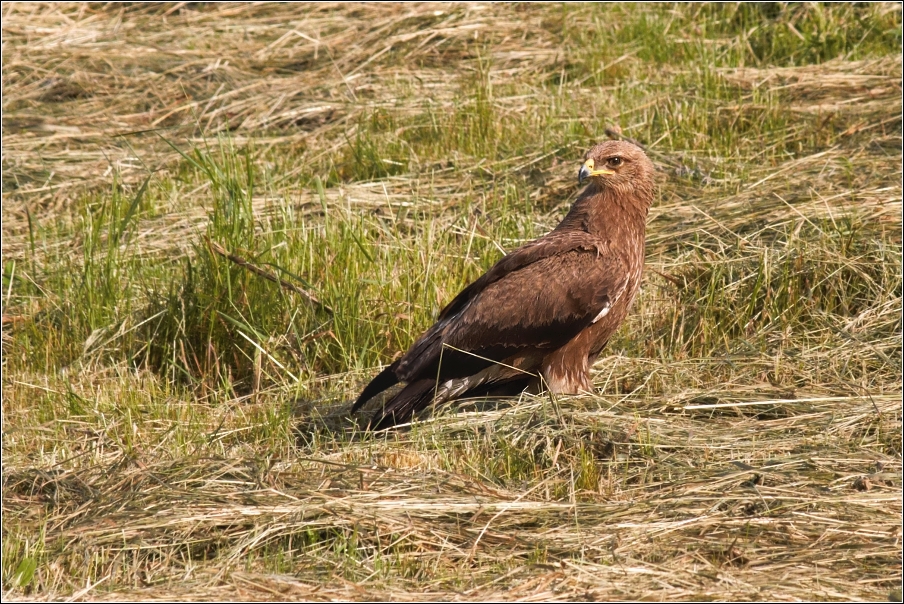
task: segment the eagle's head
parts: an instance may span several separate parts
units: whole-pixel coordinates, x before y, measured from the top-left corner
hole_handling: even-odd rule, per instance
[[[584,156],[585,160],[578,172],[579,184],[589,177],[593,183],[604,188],[611,188],[627,194],[639,195],[645,198],[652,195],[654,167],[642,149],[636,145],[623,141],[605,141],[594,146]]]

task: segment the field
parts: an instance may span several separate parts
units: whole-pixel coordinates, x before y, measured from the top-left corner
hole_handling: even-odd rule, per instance
[[[5,4],[2,8],[2,300],[2,588],[4,600],[612,600],[898,600],[902,597],[902,13],[900,4],[414,4]],[[584,150],[608,137],[643,143],[658,169],[657,196],[648,220],[645,283],[633,310],[594,368],[596,395],[475,400],[438,409],[390,433],[370,434],[348,408],[364,384],[429,326],[442,306],[506,252],[554,227],[579,192],[575,176]]]

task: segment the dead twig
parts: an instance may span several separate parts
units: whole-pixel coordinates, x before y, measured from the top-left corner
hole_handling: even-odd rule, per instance
[[[250,262],[239,256],[229,252],[219,244],[205,237],[206,242],[213,252],[228,259],[234,263],[272,282],[276,283],[284,288],[299,294],[309,301],[312,305],[322,309],[331,314],[334,312],[332,308],[322,302],[314,295],[293,284],[286,281],[269,271],[255,264]]]

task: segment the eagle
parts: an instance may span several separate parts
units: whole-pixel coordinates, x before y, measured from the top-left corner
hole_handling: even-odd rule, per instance
[[[640,288],[645,255],[645,224],[654,194],[654,166],[640,147],[629,142],[611,140],[597,144],[586,153],[578,172],[578,184],[589,181],[564,218],[551,232],[507,254],[479,278],[463,289],[440,313],[435,323],[401,356],[371,380],[351,407],[353,414],[375,396],[401,382],[406,385],[382,404],[369,422],[370,430],[381,430],[410,421],[415,414],[428,407],[461,398],[514,395],[526,389],[546,389],[559,395],[592,392],[591,367],[628,312]]]

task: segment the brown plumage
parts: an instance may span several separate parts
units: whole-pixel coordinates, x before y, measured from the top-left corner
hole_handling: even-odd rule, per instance
[[[653,196],[653,165],[639,147],[626,142],[608,141],[590,148],[579,171],[579,180],[591,179],[561,223],[551,232],[503,257],[487,272],[460,292],[441,312],[436,323],[421,336],[404,355],[380,373],[367,386],[352,407],[353,412],[377,394],[402,381],[407,385],[377,410],[369,426],[377,430],[410,420],[413,414],[429,406],[464,397],[515,394],[528,387],[545,384],[553,393],[575,393],[593,390],[589,370],[606,343],[624,319],[640,287],[644,258],[645,222]]]

